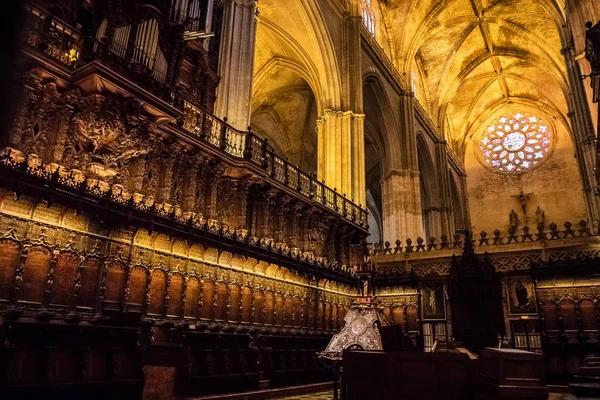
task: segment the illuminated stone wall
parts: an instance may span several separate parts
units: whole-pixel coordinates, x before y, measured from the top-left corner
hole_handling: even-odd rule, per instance
[[[577,222],[587,217],[582,189],[582,184],[569,132],[560,121],[536,109],[512,107],[498,112],[480,125],[480,131],[484,130],[499,116],[519,110],[524,110],[537,114],[550,121],[555,128],[556,144],[552,153],[545,162],[534,168],[521,174],[511,173],[498,173],[483,166],[475,153],[479,149],[478,134],[482,133],[477,131],[468,145],[465,153],[468,197],[471,217],[471,228],[476,234],[483,230],[492,233],[496,228],[505,233],[511,225],[509,215],[513,209],[518,215],[518,229],[526,225],[535,230],[537,226],[535,213],[538,206],[545,212],[545,229],[552,221],[560,226],[566,221]],[[521,190],[526,194],[532,193],[526,204],[527,210],[527,222],[520,204],[512,195],[518,195]]]

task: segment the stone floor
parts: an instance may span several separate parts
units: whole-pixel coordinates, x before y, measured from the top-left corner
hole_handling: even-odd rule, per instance
[[[327,391],[325,392],[321,392],[297,396],[287,397],[281,397],[276,399],[282,400],[284,399],[291,400],[332,400],[333,396],[332,392]],[[559,393],[551,393],[548,400],[599,400],[595,398],[585,397],[577,397],[569,394]]]

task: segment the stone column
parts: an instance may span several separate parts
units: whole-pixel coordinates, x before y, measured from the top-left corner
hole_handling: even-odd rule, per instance
[[[398,170],[391,170],[382,181],[383,234],[384,234],[383,240],[393,243],[398,239],[404,241],[410,237],[414,242],[417,237],[425,237],[424,233],[422,212],[420,190],[420,175],[418,171]]]
[[[328,109],[317,122],[318,146],[318,164],[317,173],[319,181],[324,181],[327,186],[334,189],[339,193],[345,195],[349,199],[354,199],[356,203],[366,205],[364,146],[364,114],[356,114],[351,111],[334,111]]]
[[[439,229],[434,236],[439,241],[442,234],[450,237],[455,233],[454,218],[452,211],[452,205],[450,183],[450,179],[451,179],[448,167],[448,146],[446,140],[440,140],[436,142],[436,150],[437,164],[439,165],[438,180],[440,184],[439,203],[438,207],[439,211],[441,224]]]
[[[567,76],[571,93],[567,99],[569,107],[568,115],[571,121],[573,144],[582,179],[584,198],[589,219],[595,232],[599,229],[600,207],[598,196],[596,196],[597,185],[595,172],[596,162],[596,138],[587,98],[581,77],[581,71],[576,60],[575,48],[570,34],[567,34],[569,42],[561,51],[564,57],[567,70]]]
[[[246,130],[250,121],[250,115],[256,31],[257,22],[256,17],[256,0],[223,0],[224,8],[219,60],[219,74],[221,81],[217,90],[217,100],[215,106],[215,114],[220,118],[227,117],[230,124],[237,129]]]

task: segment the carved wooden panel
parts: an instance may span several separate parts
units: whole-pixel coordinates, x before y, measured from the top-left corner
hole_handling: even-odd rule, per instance
[[[102,264],[100,259],[96,257],[88,257],[83,262],[81,272],[81,286],[77,302],[77,306],[93,309],[95,309],[97,305],[97,301],[99,292],[100,282],[102,274]]]
[[[560,313],[562,318],[562,322],[564,331],[578,331],[579,329],[577,322],[576,309],[575,303],[571,300],[564,300],[560,302]]]
[[[74,356],[69,349],[54,348],[49,351],[48,358],[48,366],[47,370],[48,376],[48,381],[51,383],[65,383],[73,381],[75,372],[74,367]]]
[[[0,239],[0,301],[9,301],[12,296],[16,271],[20,261],[21,247],[20,243],[18,241],[10,239]]]
[[[275,297],[275,307],[276,313],[275,324],[280,326],[284,324],[284,299],[282,295],[278,293]]]
[[[546,331],[559,331],[558,318],[558,314],[557,307],[555,303],[551,301],[546,301],[542,303],[541,308],[542,314],[544,318],[543,323]]]
[[[299,327],[303,326],[304,321],[303,321],[302,317],[303,307],[303,303],[302,299],[298,297],[294,297],[293,302],[295,303],[293,304],[294,310],[294,326]]]
[[[57,258],[55,266],[54,281],[50,294],[50,305],[72,307],[75,281],[80,260],[79,256],[75,253],[70,251],[60,252]]]
[[[181,274],[172,274],[171,277],[169,286],[168,290],[169,296],[169,300],[167,314],[169,316],[178,317],[182,314],[183,298],[183,291],[184,279]]]
[[[406,326],[404,318],[404,307],[402,306],[396,306],[391,310],[392,318],[393,323],[402,325],[403,329],[406,329]]]
[[[113,373],[115,379],[125,379],[132,378],[136,377],[136,373],[137,367],[135,361],[135,350],[122,349],[114,353],[113,352],[112,365]]]
[[[40,371],[41,358],[39,356],[39,352],[34,349],[27,349],[21,348],[8,354],[8,367],[6,372],[8,384],[30,384],[35,383],[38,379],[38,375]]]
[[[325,323],[324,318],[325,320],[325,306],[323,302],[319,300],[318,304],[317,315],[317,328],[321,330],[324,329]]]
[[[313,328],[317,328],[318,314],[318,300],[316,299],[311,299],[308,315],[308,327]]]
[[[241,316],[240,312],[240,308],[242,299],[242,292],[240,287],[233,283],[230,287],[230,291],[229,302],[230,306],[229,311],[228,320],[233,321],[240,321]]]
[[[213,303],[215,294],[215,290],[214,283],[209,280],[205,280],[202,286],[202,306],[201,317],[207,319],[213,319]]]
[[[285,296],[284,300],[285,325],[293,325],[294,321],[293,321],[292,317],[295,317],[294,313],[294,309],[293,298],[290,296]]]
[[[265,308],[266,312],[264,324],[271,324],[271,326],[274,322],[274,318],[275,302],[274,295],[272,292],[268,291],[265,295]]]
[[[147,275],[145,269],[136,268],[131,271],[130,277],[129,288],[129,292],[127,300],[127,311],[142,312],[145,301],[146,288],[147,282]]]
[[[90,349],[84,351],[82,355],[82,363],[83,381],[98,381],[103,380],[107,378],[107,353],[103,351]]]
[[[47,277],[50,267],[52,256],[50,249],[42,246],[32,246],[27,253],[24,267],[23,280],[18,295],[18,300],[41,304],[44,299]]]
[[[265,316],[263,312],[263,308],[266,308],[265,299],[265,294],[260,290],[254,291],[254,312],[253,323],[261,324],[265,324]]]
[[[196,278],[189,278],[187,282],[186,291],[186,300],[184,316],[186,317],[197,318],[198,316],[198,304],[200,292],[200,281]]]
[[[148,310],[148,314],[162,316],[164,312],[164,307],[167,285],[167,277],[166,272],[156,269],[151,272],[150,294],[149,299]]]
[[[595,331],[598,329],[595,306],[593,300],[589,299],[582,299],[579,305],[582,323],[583,325],[583,329],[589,331]]]
[[[253,295],[251,287],[244,287],[242,291],[242,322],[252,322]]]
[[[416,331],[418,328],[418,309],[416,306],[410,305],[406,307],[406,312],[407,316],[406,317],[407,323],[406,330],[411,331]]]
[[[228,308],[227,310],[228,289],[227,284],[223,282],[217,283],[216,296],[216,303],[217,303],[215,319],[222,320],[227,320],[227,316]]]
[[[337,304],[334,304],[332,308],[332,318],[333,324],[332,329],[335,331],[339,330],[339,308]]]
[[[332,314],[331,303],[327,302],[325,305],[325,328],[326,330],[330,330],[331,328],[331,318]]]
[[[125,264],[120,262],[110,262],[107,267],[105,282],[104,301],[115,306],[118,310],[123,301],[124,288],[126,283],[126,277]]]

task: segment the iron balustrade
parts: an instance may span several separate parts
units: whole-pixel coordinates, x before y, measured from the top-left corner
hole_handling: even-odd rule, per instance
[[[184,101],[184,112],[181,128],[234,157],[247,160],[264,169],[269,176],[279,183],[290,188],[301,196],[324,205],[330,210],[363,227],[367,228],[367,211],[317,180],[290,163],[285,159],[278,156],[269,148],[268,140],[261,139],[249,131],[239,131],[229,125],[224,121],[208,113],[187,101]]]

